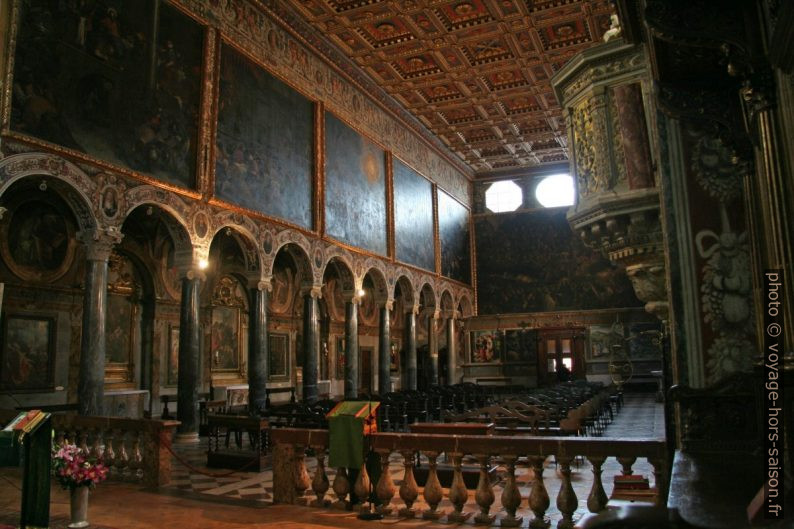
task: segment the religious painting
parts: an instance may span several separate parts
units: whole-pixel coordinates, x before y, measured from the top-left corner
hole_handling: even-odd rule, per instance
[[[220,371],[237,371],[240,366],[240,331],[239,308],[230,306],[213,306],[212,311],[211,344],[211,365],[213,370]]]
[[[387,253],[386,224],[385,152],[371,141],[363,137],[332,114],[326,112],[326,167],[325,198],[326,232],[329,236],[347,244],[382,255]]]
[[[76,244],[73,225],[55,205],[40,200],[28,200],[20,203],[1,225],[0,252],[11,271],[23,280],[49,282],[57,280],[67,272],[73,263]]]
[[[129,297],[109,293],[107,300],[106,331],[106,348],[105,357],[106,365],[117,364],[128,366],[131,362],[131,335],[133,316],[133,305]]]
[[[472,331],[472,338],[473,345],[472,350],[472,363],[492,363],[500,360],[500,353],[502,349],[502,333],[498,331],[487,330],[485,331]]]
[[[536,363],[537,358],[538,338],[537,330],[506,330],[504,338],[505,340],[505,362]]]
[[[398,372],[400,365],[400,355],[401,345],[399,340],[392,339],[390,343],[390,372]]]
[[[579,236],[574,233],[567,220],[565,207],[520,213],[478,216],[475,222],[477,256],[477,283],[479,314],[516,313],[639,307],[643,305],[636,297],[627,275],[598,252],[586,247]]]
[[[646,323],[635,323],[628,326],[628,334],[626,339],[629,356],[633,360],[660,359],[662,354],[662,337],[661,326],[659,323],[650,322]]]
[[[270,333],[268,337],[269,352],[268,363],[268,375],[270,380],[286,380],[289,376],[289,357],[288,353],[289,349],[289,335],[285,334]]]
[[[277,217],[307,229],[312,228],[313,122],[313,103],[227,45],[224,45],[221,50],[220,88],[216,146],[215,196],[220,199],[270,216]]]
[[[345,337],[340,336],[336,338],[336,378],[340,380],[344,380],[345,376],[346,355],[345,342]]]
[[[197,155],[196,148],[202,72],[204,29],[189,18],[163,1],[154,10],[156,0],[118,2],[22,0],[13,76],[11,122],[13,130],[184,187],[193,187]]]
[[[589,338],[588,359],[599,360],[608,360],[611,356],[614,350],[614,346],[623,346],[624,342],[624,332],[622,324],[617,323],[610,325],[591,325],[589,329]]]
[[[435,258],[432,183],[411,168],[395,157],[393,161],[394,228],[396,260],[431,271],[435,271]]]
[[[2,355],[0,359],[0,389],[10,392],[41,391],[52,391],[54,384],[54,358],[55,322],[54,318],[46,317],[8,314],[4,321],[3,332]]]
[[[179,334],[180,330],[178,326],[169,326],[167,358],[166,365],[166,384],[170,386],[177,385],[178,381],[179,353],[179,347],[180,339]]]
[[[441,272],[443,276],[466,283],[471,283],[469,247],[469,210],[449,195],[438,189],[438,211],[439,235],[441,246]]]
[[[319,366],[318,380],[330,380],[330,364],[329,349],[327,340],[322,340],[320,347],[319,356]]]

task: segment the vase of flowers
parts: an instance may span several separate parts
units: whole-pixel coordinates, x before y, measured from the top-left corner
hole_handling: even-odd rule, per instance
[[[88,495],[90,489],[107,477],[108,469],[99,458],[90,455],[85,451],[75,445],[66,444],[53,447],[53,471],[56,478],[63,488],[70,490],[71,523],[67,526],[72,529],[76,529],[88,527]]]

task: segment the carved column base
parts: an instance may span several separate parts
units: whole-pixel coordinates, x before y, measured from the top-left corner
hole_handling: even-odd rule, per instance
[[[183,433],[176,433],[174,439],[174,444],[196,444],[200,442],[199,436],[198,432],[187,432]]]

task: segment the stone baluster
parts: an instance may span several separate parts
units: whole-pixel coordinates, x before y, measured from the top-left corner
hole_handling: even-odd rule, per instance
[[[507,481],[501,495],[501,502],[508,515],[499,522],[502,527],[517,527],[521,525],[522,521],[522,517],[516,517],[516,511],[520,505],[522,499],[515,478],[515,468],[517,456],[513,455],[505,455],[503,458],[507,467]]]
[[[93,430],[94,435],[93,436],[93,441],[91,445],[91,452],[94,457],[101,459],[103,456],[103,451],[101,443],[101,431],[97,428]]]
[[[296,504],[304,505],[306,504],[305,491],[310,487],[311,483],[305,463],[305,448],[299,445],[295,447],[294,474],[294,482],[296,493]]]
[[[535,478],[529,498],[529,505],[534,515],[529,525],[532,529],[546,529],[549,525],[545,518],[545,514],[550,504],[550,500],[543,479],[543,474],[545,457],[541,456],[531,458],[532,467]]]
[[[90,455],[87,439],[88,439],[88,429],[77,432],[77,437],[78,441],[76,443],[81,451],[86,455]]]
[[[389,470],[389,466],[390,450],[380,451],[379,452],[381,464],[381,474],[376,487],[376,495],[381,502],[376,511],[384,516],[391,514],[392,508],[390,505],[396,491],[394,483]]]
[[[131,432],[132,438],[132,453],[130,461],[130,468],[132,471],[132,477],[136,479],[142,479],[143,475],[143,458],[140,446],[142,433],[140,431]]]
[[[418,496],[418,486],[415,480],[414,473],[414,455],[412,451],[401,452],[404,459],[404,465],[405,471],[403,481],[399,489],[399,496],[405,503],[405,507],[399,510],[399,516],[406,518],[413,518],[416,514],[412,507]]]
[[[635,457],[617,457],[618,462],[621,464],[622,470],[622,475],[627,476],[633,474],[632,467],[637,458]]]
[[[436,520],[443,516],[443,512],[440,512],[436,509],[443,498],[443,491],[437,473],[437,462],[438,452],[433,451],[425,453],[428,459],[429,465],[428,477],[424,487],[423,496],[425,501],[430,508],[423,512],[422,517],[424,519]]]
[[[338,499],[332,506],[333,508],[345,510],[349,507],[349,503],[346,498],[351,488],[346,468],[342,467],[339,467],[336,474],[333,485],[333,490]]]
[[[466,521],[471,514],[462,512],[464,506],[468,498],[468,492],[463,479],[461,467],[462,459],[462,454],[451,454],[453,465],[453,479],[449,491],[449,501],[454,505],[454,510],[448,514],[448,521],[451,523],[462,523]]]
[[[488,470],[489,456],[481,454],[475,456],[480,464],[479,480],[475,495],[475,500],[480,508],[480,512],[475,516],[474,521],[476,525],[491,525],[495,517],[489,514],[490,508],[495,500],[495,496],[491,486]]]
[[[369,500],[371,485],[371,481],[366,466],[366,457],[365,457],[357,477],[353,490],[356,496],[358,503],[354,506],[354,510],[359,510],[364,511],[365,509],[364,504]]]
[[[658,459],[649,459],[649,461],[653,467],[655,485],[656,491],[657,489],[656,502],[657,506],[661,507],[665,506],[664,498],[665,498],[666,479],[665,472],[665,461]]]
[[[126,448],[126,440],[125,432],[121,430],[116,430],[117,433],[115,437],[117,444],[117,452],[116,465],[119,470],[119,474],[123,477],[126,477],[128,471],[129,455]]]
[[[597,513],[606,509],[608,498],[604,490],[601,477],[602,469],[605,458],[598,456],[588,456],[588,459],[592,465],[593,479],[593,484],[587,500],[587,505],[590,512]]]
[[[311,486],[316,498],[310,505],[314,507],[326,507],[329,502],[325,499],[325,495],[329,488],[329,480],[326,474],[325,465],[325,448],[321,447],[316,447],[317,466]]]
[[[115,466],[116,462],[116,454],[113,446],[114,442],[114,438],[113,431],[110,429],[104,431],[104,436],[105,449],[103,454],[105,463],[109,470],[109,473],[115,474],[116,470]]]
[[[556,456],[560,466],[560,472],[562,475],[562,480],[560,490],[558,494],[556,504],[559,510],[562,514],[563,518],[557,525],[557,529],[573,529],[574,525],[573,519],[573,515],[578,506],[578,501],[571,482],[571,470],[570,465],[573,458],[569,456]]]

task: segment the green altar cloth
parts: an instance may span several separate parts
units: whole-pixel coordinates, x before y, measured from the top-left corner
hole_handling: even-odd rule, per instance
[[[333,468],[343,467],[356,469],[361,468],[364,458],[364,435],[375,430],[373,417],[380,403],[364,401],[344,401],[336,405],[327,415],[329,422],[329,466]]]

